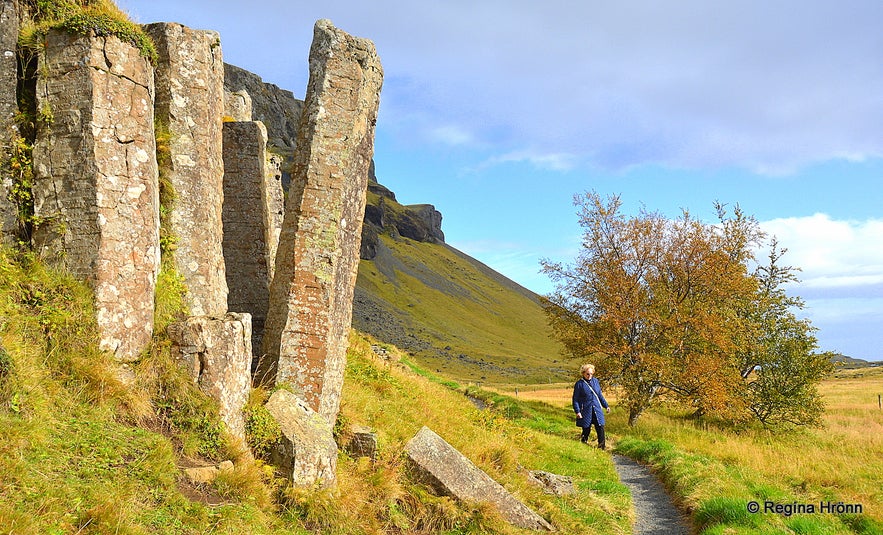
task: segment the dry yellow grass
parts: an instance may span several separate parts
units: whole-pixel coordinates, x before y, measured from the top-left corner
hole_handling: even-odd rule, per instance
[[[647,411],[633,429],[625,425],[625,410],[616,410],[615,391],[604,392],[614,408],[607,427],[613,436],[633,435],[645,439],[658,438],[672,443],[680,450],[719,459],[725,464],[756,475],[776,488],[820,500],[834,499],[863,506],[864,513],[883,522],[883,411],[878,404],[878,396],[883,396],[883,368],[865,368],[853,370],[840,370],[820,385],[819,390],[827,406],[822,428],[801,429],[790,433],[778,434],[763,430],[733,431],[699,427],[694,420],[668,414],[664,411]],[[572,389],[568,383],[518,388],[518,399],[541,401],[556,407],[569,408]],[[515,386],[509,386],[499,390],[512,396]]]

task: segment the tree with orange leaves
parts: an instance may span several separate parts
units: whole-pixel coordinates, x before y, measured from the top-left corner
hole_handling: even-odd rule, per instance
[[[582,249],[572,266],[543,260],[543,269],[556,284],[556,288],[544,305],[555,334],[576,357],[597,361],[600,374],[620,386],[629,410],[630,426],[662,393],[694,408],[697,414],[716,414],[732,420],[758,417],[758,406],[771,413],[782,412],[779,407],[757,402],[776,389],[772,381],[760,382],[749,373],[770,362],[769,351],[775,348],[776,338],[767,335],[776,318],[785,317],[794,301],[786,301],[778,283],[762,276],[764,268],[750,269],[755,251],[766,239],[755,220],[736,207],[730,215],[721,204],[716,205],[719,223],[709,226],[685,212],[675,221],[643,209],[635,218],[621,214],[621,200],[616,196],[603,199],[593,191],[574,198],[584,232]],[[800,358],[812,360],[815,339],[807,322],[790,322],[794,330],[803,332]],[[808,385],[807,393],[819,379],[817,375],[796,381]],[[770,292],[769,283],[774,282],[779,290]],[[802,423],[799,418],[791,418],[791,423]]]

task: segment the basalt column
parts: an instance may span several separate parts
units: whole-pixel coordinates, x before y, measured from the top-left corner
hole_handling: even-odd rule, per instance
[[[194,30],[175,23],[155,23],[144,27],[156,45],[159,56],[156,72],[156,114],[158,123],[168,129],[170,156],[167,168],[161,169],[164,179],[170,181],[174,194],[169,229],[177,240],[174,254],[177,268],[188,290],[186,302],[191,315],[223,316],[227,310],[227,287],[222,246],[223,161],[222,121],[224,109],[223,65],[219,34],[212,31]]]
[[[223,246],[229,292],[228,303],[230,310],[250,313],[252,318],[252,346],[259,351],[269,303],[269,290],[284,210],[284,196],[278,166],[271,165],[266,151],[267,133],[262,122],[224,122],[224,204],[223,215],[224,237]]]
[[[310,56],[310,77],[296,143],[297,147],[276,262],[264,339],[265,358],[258,370],[259,378],[266,382],[287,382],[292,384],[309,406],[332,424],[338,413],[352,311],[352,300],[358,265],[361,230],[365,206],[369,166],[373,153],[374,130],[382,81],[382,69],[372,41],[353,37],[336,28],[327,19],[316,22]]]
[[[120,361],[135,361],[152,336],[155,285],[159,264],[159,213],[153,113],[153,69],[147,60],[132,46],[112,36],[76,36],[60,31],[49,31],[41,63],[37,85],[37,107],[42,117],[34,150],[35,182],[33,188],[36,217],[43,222],[34,229],[34,247],[50,261],[62,264],[75,276],[88,282],[94,288],[102,348],[112,351]]]
[[[10,153],[10,144],[15,133],[13,118],[17,110],[16,92],[17,88],[17,64],[16,49],[19,31],[19,16],[17,0],[0,0],[0,243],[12,243],[17,229],[16,217],[17,209],[8,199],[14,171],[7,163]]]

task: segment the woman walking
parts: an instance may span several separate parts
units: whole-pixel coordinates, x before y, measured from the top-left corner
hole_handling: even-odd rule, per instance
[[[595,368],[593,364],[583,364],[580,369],[581,378],[575,384],[572,398],[573,408],[576,414],[576,425],[582,428],[581,442],[587,443],[592,425],[594,425],[598,441],[598,446],[601,450],[606,449],[604,426],[605,422],[603,407],[609,414],[610,408],[602,393],[599,381],[594,376]]]

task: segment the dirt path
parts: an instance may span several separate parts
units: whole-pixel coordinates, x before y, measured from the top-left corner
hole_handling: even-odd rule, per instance
[[[687,522],[675,506],[658,479],[648,468],[624,456],[613,454],[613,461],[622,483],[629,487],[631,492],[636,516],[634,535],[690,535],[690,530]]]

